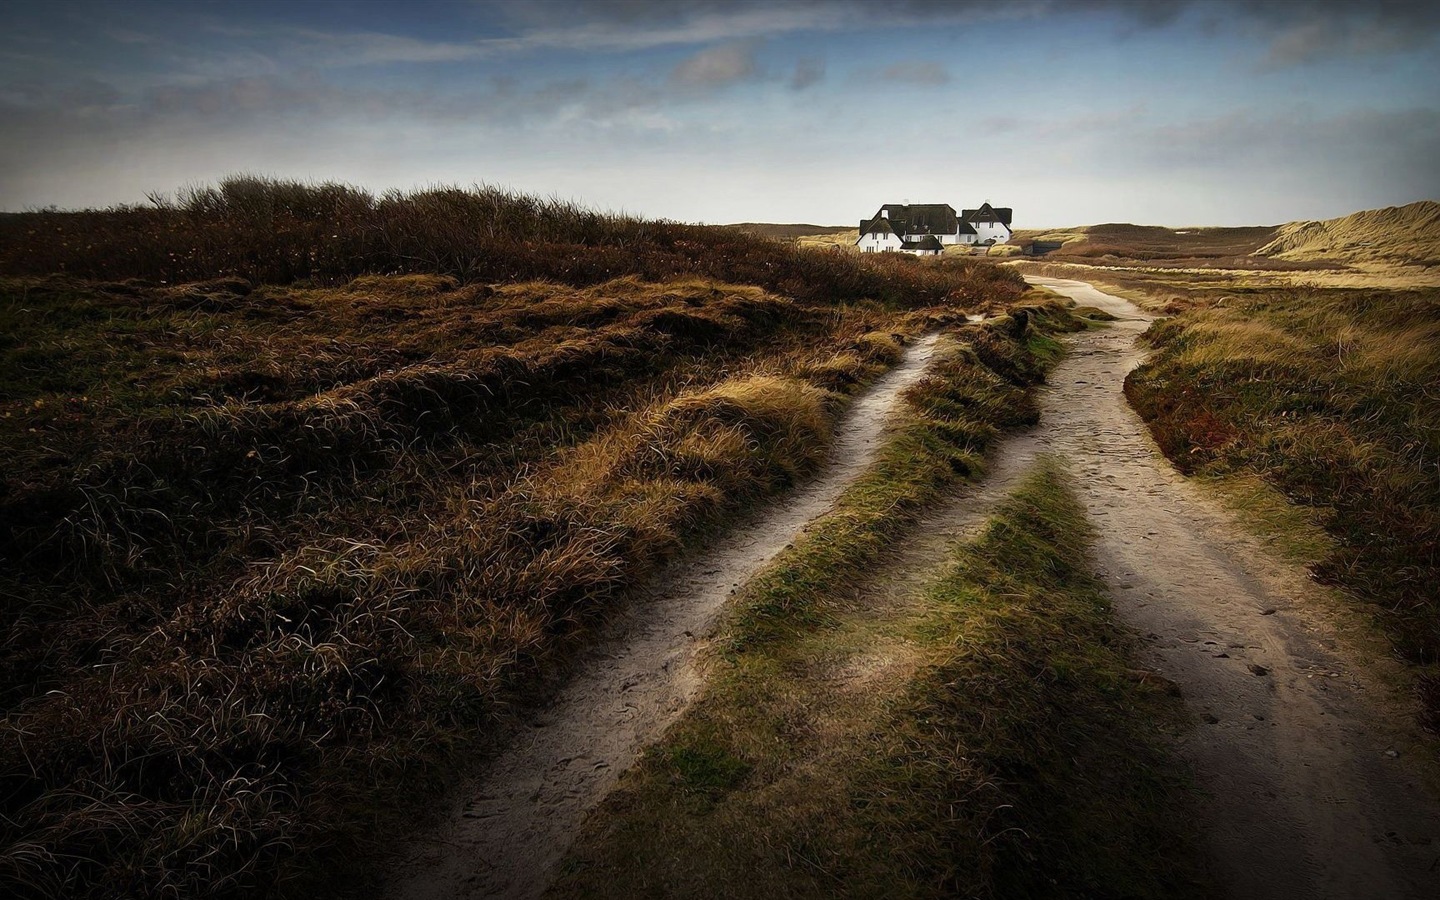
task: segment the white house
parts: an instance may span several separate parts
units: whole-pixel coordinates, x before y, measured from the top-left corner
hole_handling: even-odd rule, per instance
[[[980,208],[963,210],[960,217],[962,221],[972,226],[976,234],[975,240],[970,242],[983,244],[988,242],[1003,243],[1009,240],[1012,233],[1011,224],[1013,212],[1011,208],[995,208],[988,202],[984,202]]]
[[[947,245],[997,243],[1009,241],[1012,210],[1008,208],[994,208],[987,202],[978,209],[967,209],[958,214],[949,204],[886,204],[870,219],[861,221],[856,246],[863,252],[907,252],[919,256],[939,255]]]

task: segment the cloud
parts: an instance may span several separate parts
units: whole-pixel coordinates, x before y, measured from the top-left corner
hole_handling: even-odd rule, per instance
[[[794,71],[789,80],[789,86],[794,90],[802,90],[816,85],[824,80],[826,71],[824,59],[807,57],[799,60]]]
[[[1363,3],[1350,0],[1126,0],[1073,0],[1069,7],[1074,12],[1113,12],[1141,27],[1160,28],[1171,26],[1188,14],[1204,20],[1209,31],[1231,30],[1249,34],[1268,44],[1263,65],[1273,68],[1317,62],[1334,57],[1360,58],[1421,49],[1435,41],[1440,32],[1440,5],[1431,0],[1372,0]],[[1055,5],[1054,12],[1062,12],[1066,7]]]
[[[715,89],[756,78],[760,74],[755,55],[756,45],[749,41],[721,45],[701,51],[683,61],[672,70],[670,77],[672,83],[692,88]]]
[[[558,49],[627,52],[671,46],[691,46],[804,33],[848,32],[1035,16],[1050,8],[1057,0],[1013,0],[999,5],[993,0],[954,0],[941,4],[920,0],[898,0],[881,7],[865,0],[726,0],[615,0],[609,3],[591,0],[499,0],[486,5],[494,21],[511,30],[509,35],[477,41],[476,45],[495,52]]]
[[[949,72],[942,64],[931,61],[907,61],[891,65],[880,71],[880,77],[888,81],[926,86],[940,86],[948,83],[952,80]]]
[[[1215,27],[1247,31],[1269,43],[1273,62],[1309,62],[1331,53],[1359,56],[1423,47],[1440,33],[1440,5],[1431,0],[1109,0],[959,0],[939,4],[929,0],[899,0],[879,6],[868,0],[789,0],[781,5],[768,0],[629,0],[554,0],[541,4],[520,0],[496,4],[496,15],[516,28],[507,45],[512,49],[555,47],[623,51],[673,45],[701,44],[799,32],[846,32],[957,25],[1002,19],[1030,19],[1109,14],[1131,28],[1175,27],[1186,15],[1206,19]]]
[[[394,63],[442,63],[476,59],[491,55],[494,50],[476,42],[429,41],[407,36],[373,32],[327,32],[310,29],[298,29],[288,32],[291,41],[304,45],[309,63],[331,66],[357,66]]]

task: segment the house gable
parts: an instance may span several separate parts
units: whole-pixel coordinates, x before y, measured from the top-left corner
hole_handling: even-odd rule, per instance
[[[932,234],[915,240],[906,240],[902,242],[900,249],[904,251],[917,252],[938,253],[943,250],[943,246],[938,238]]]
[[[1012,208],[995,208],[987,202],[977,209],[966,209],[962,211],[961,217],[964,221],[972,223],[1000,223],[1009,228],[1011,224],[1013,212]]]
[[[861,220],[860,227],[860,234],[862,237],[869,234],[878,235],[883,235],[894,234],[891,224],[883,215],[879,215],[869,220]]]

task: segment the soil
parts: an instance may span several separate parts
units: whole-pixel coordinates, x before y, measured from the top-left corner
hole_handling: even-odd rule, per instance
[[[536,713],[458,801],[436,831],[423,837],[393,876],[391,895],[404,900],[476,897],[534,897],[543,891],[589,810],[611,790],[619,776],[686,708],[702,684],[694,662],[728,598],[837,500],[844,488],[866,468],[880,444],[884,427],[903,390],[924,375],[939,338],[931,334],[908,349],[903,360],[854,401],[837,430],[830,461],[816,479],[753,516],[703,553],[684,559],[658,578],[647,596],[636,599],[549,707]]]

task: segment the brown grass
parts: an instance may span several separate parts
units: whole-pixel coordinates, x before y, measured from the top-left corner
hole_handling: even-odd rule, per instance
[[[831,423],[850,393],[898,357],[897,335],[961,317],[971,300],[1002,303],[1024,291],[1015,276],[985,265],[830,261],[724,230],[610,219],[477,191],[364,201],[349,190],[235,182],[169,209],[21,216],[33,240],[9,231],[0,258],[13,268],[48,265],[70,274],[0,279],[0,447],[8,461],[0,494],[0,590],[4,593],[0,744],[0,881],[21,895],[206,896],[360,891],[368,860],[442,780],[449,754],[483,748],[514,704],[542,695],[593,624],[655,566],[754,498],[803,478],[825,450]],[[379,222],[434,252],[400,265],[369,228]],[[338,211],[356,211],[337,240],[317,241]],[[751,283],[712,280],[697,269],[755,274]],[[461,238],[491,255],[459,265]],[[112,254],[122,240],[140,241],[133,256]],[[504,278],[544,269],[551,282]],[[167,256],[183,237],[195,253]]]
[[[1253,474],[1279,487],[1292,501],[1313,508],[1335,543],[1315,565],[1315,574],[1348,590],[1384,627],[1401,657],[1432,672],[1440,661],[1440,486],[1434,464],[1440,455],[1440,321],[1440,291],[1403,292],[1270,289],[1155,324],[1149,334],[1158,352],[1126,381],[1127,396],[1149,423],[1159,445],[1184,472]],[[1429,715],[1440,722],[1432,695]]]
[[[1398,207],[1362,211],[1331,220],[1291,222],[1281,227],[1270,241],[1256,251],[1256,255],[1294,261],[1325,259],[1349,261],[1376,260],[1427,267],[1440,266],[1440,202],[1427,200]]]
[[[26,213],[0,219],[0,273],[14,275],[68,274],[89,279],[137,279],[174,284],[234,275],[255,283],[288,284],[301,280],[331,287],[368,274],[440,274],[469,283],[541,280],[577,286],[598,285],[629,274],[655,282],[688,276],[760,287],[796,299],[838,303],[869,299],[913,305],[978,299],[964,296],[965,280],[949,270],[895,255],[863,262],[847,254],[811,252],[736,229],[699,226],[597,213],[563,201],[542,199],[490,187],[430,189],[409,194],[392,192],[378,197],[348,185],[299,183],[236,175],[213,187],[190,189],[173,200],[158,197],[155,208]]]
[[[1133,678],[1133,638],[1113,626],[1103,589],[1085,569],[1089,525],[1065,482],[1045,464],[919,596],[901,602],[885,595],[894,584],[866,584],[886,538],[903,541],[909,508],[884,501],[934,494],[924,473],[946,470],[945,454],[969,455],[977,445],[949,427],[959,420],[918,411],[922,419],[893,434],[878,466],[747,592],[748,614],[730,622],[705,696],[624,779],[620,788],[593,816],[551,895],[563,897],[705,896],[762,897],[1198,897],[1184,778],[1156,727],[1179,727],[1179,700]],[[944,385],[947,374],[970,373],[963,359],[911,395],[925,407],[948,395],[985,393],[971,377]]]
[[[1013,242],[1023,247],[1037,240],[1064,240],[1061,247],[1044,255],[1045,262],[1059,264],[1077,264],[1104,269],[1117,268],[1139,268],[1157,270],[1229,270],[1303,272],[1343,268],[1342,264],[1332,261],[1278,259],[1258,254],[1259,249],[1279,233],[1275,227],[1211,228],[1170,229],[1165,227],[1122,224],[1105,224],[1047,234],[1034,232],[1018,233]]]

